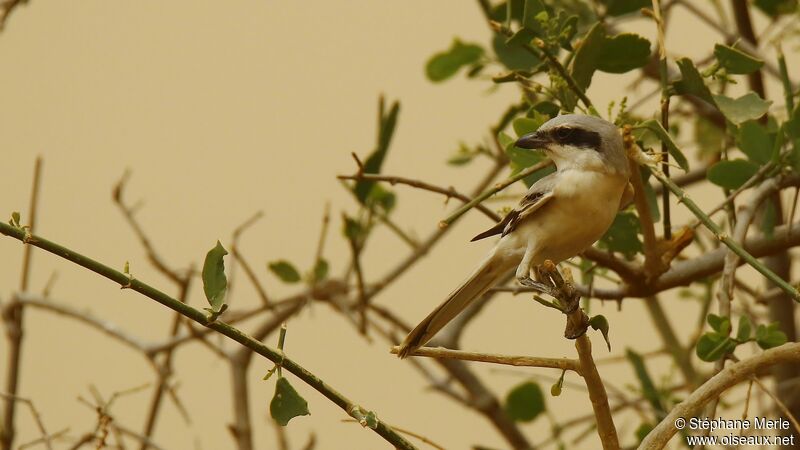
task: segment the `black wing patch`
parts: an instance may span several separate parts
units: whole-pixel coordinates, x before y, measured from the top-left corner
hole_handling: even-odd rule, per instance
[[[529,194],[524,197],[517,208],[508,213],[500,222],[491,228],[473,237],[470,242],[472,242],[499,234],[505,236],[514,230],[522,219],[537,209],[552,196],[552,192],[537,191]]]
[[[516,219],[519,215],[519,211],[515,209],[510,212],[498,223],[489,229],[479,234],[472,238],[470,242],[472,242],[490,237],[499,234],[505,235],[504,230],[508,224]]]

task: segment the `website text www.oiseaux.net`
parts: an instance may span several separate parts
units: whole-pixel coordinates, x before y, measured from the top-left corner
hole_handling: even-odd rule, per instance
[[[715,446],[752,446],[785,447],[794,448],[797,442],[795,434],[782,435],[783,430],[789,430],[791,426],[789,421],[783,418],[771,419],[760,417],[755,417],[751,419],[731,419],[717,418],[713,419],[701,418],[691,418],[687,420],[681,417],[675,420],[675,429],[701,433],[684,436],[686,442],[690,447],[702,445]],[[714,435],[710,433],[723,430],[729,433]]]

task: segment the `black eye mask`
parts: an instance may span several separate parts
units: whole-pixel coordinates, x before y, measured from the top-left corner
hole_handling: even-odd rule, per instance
[[[572,145],[570,146],[589,148],[599,152],[600,146],[600,137],[599,133],[578,128],[564,127],[559,127],[550,131],[551,138],[560,145]]]

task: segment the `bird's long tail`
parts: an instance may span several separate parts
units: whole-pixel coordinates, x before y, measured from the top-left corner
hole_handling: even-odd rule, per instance
[[[403,358],[425,344],[440,330],[471,303],[496,284],[518,261],[499,255],[493,250],[464,283],[450,294],[447,299],[412,330],[401,345],[398,354],[399,358]]]

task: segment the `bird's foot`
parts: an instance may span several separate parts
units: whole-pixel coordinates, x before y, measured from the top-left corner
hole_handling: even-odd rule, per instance
[[[527,276],[523,276],[521,277],[517,277],[517,280],[521,285],[532,288],[540,292],[545,294],[552,295],[553,291],[550,287],[543,283],[535,280]]]

